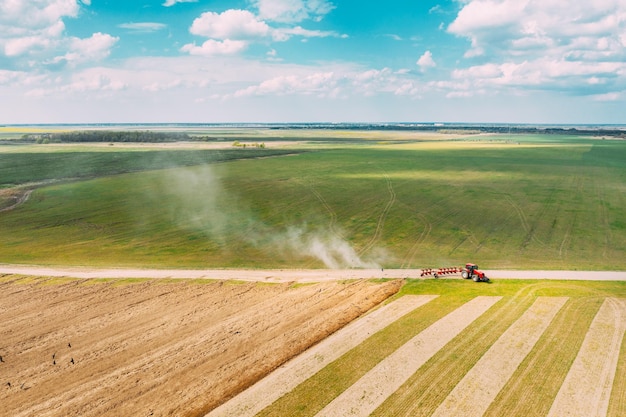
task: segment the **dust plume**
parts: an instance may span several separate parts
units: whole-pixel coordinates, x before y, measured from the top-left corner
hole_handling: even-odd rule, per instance
[[[284,234],[284,238],[280,240],[286,249],[293,251],[302,255],[313,257],[323,262],[326,267],[331,269],[354,268],[380,268],[379,264],[372,260],[363,260],[349,242],[341,238],[336,234],[326,230],[320,229],[312,231],[305,226],[302,227],[290,227]]]
[[[385,257],[381,251],[370,251],[371,255],[366,259],[359,255],[352,245],[335,231],[322,227],[310,227],[306,224],[293,225],[277,228],[258,219],[253,208],[247,207],[245,197],[224,187],[223,178],[226,167],[220,166],[203,165],[198,167],[181,168],[164,171],[159,184],[159,193],[164,194],[158,199],[169,213],[170,221],[174,222],[178,228],[196,233],[201,233],[220,246],[238,246],[236,241],[241,242],[242,251],[249,246],[292,259],[305,258],[314,258],[323,263],[326,268],[334,269],[349,268],[380,268],[379,264]]]

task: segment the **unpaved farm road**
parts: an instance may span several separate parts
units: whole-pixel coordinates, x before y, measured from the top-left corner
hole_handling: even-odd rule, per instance
[[[295,269],[265,270],[227,269],[199,270],[167,269],[100,269],[89,267],[47,267],[19,265],[0,264],[0,274],[15,274],[54,277],[97,278],[157,278],[234,280],[260,282],[322,282],[352,279],[388,278],[393,279],[420,278],[421,269]],[[618,281],[626,281],[626,271],[579,271],[511,270],[484,270],[487,276],[494,279],[537,279],[570,280]],[[440,278],[441,279],[450,279],[461,278],[457,274]]]

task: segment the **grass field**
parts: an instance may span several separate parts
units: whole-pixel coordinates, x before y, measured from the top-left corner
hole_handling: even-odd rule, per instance
[[[576,269],[621,270],[626,268],[626,141],[559,136],[524,135],[456,136],[413,136],[381,132],[305,132],[272,133],[271,139],[290,141],[267,149],[173,149],[78,146],[60,147],[6,145],[0,148],[0,182],[5,191],[30,183],[70,178],[74,181],[36,188],[26,203],[10,211],[0,212],[0,262],[10,263],[221,268],[369,267],[410,268],[457,265],[471,260],[488,269]],[[248,135],[255,141],[264,136],[256,133]]]

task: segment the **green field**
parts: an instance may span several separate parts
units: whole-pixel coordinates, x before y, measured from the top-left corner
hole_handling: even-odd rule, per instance
[[[626,141],[554,135],[414,136],[389,132],[285,132],[270,135],[275,144],[265,149],[182,149],[153,147],[13,145],[0,146],[0,191],[40,182],[26,203],[12,210],[0,212],[0,263],[71,265],[215,268],[272,268],[363,267],[410,268],[450,266],[472,261],[484,268],[625,270],[626,262]],[[261,134],[250,135],[253,141],[269,139]]]

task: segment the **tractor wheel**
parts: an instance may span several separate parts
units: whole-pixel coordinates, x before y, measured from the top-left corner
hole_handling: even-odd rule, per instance
[[[461,274],[463,279],[468,279],[469,277],[469,275],[467,271],[462,271],[462,273]]]
[[[478,282],[479,280],[479,276],[475,274],[473,276],[472,274],[472,279],[474,282]]]

